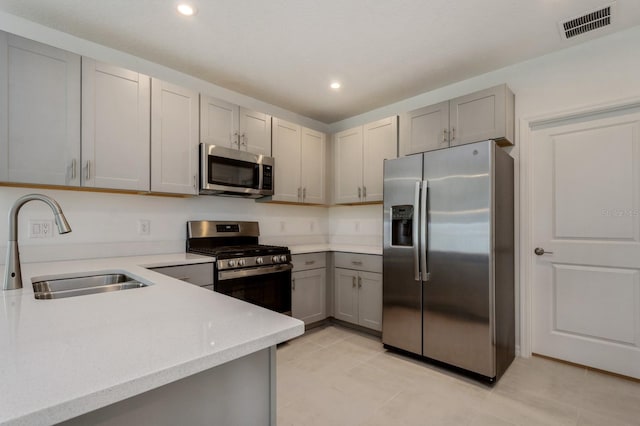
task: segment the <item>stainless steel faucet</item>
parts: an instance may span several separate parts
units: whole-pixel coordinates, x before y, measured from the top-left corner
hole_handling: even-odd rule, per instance
[[[3,290],[8,290],[19,289],[23,287],[22,283],[20,262],[18,246],[18,215],[19,211],[24,204],[33,200],[39,200],[47,204],[52,210],[54,214],[54,218],[60,234],[70,233],[71,229],[60,206],[56,201],[49,197],[41,194],[30,194],[17,199],[13,205],[9,213],[9,235],[5,268],[5,276]]]

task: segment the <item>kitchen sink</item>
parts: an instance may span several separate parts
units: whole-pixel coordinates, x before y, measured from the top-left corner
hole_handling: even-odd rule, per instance
[[[123,273],[105,273],[99,274],[86,275],[63,278],[46,279],[33,282],[34,295],[36,299],[55,299],[107,292],[123,290],[146,287],[148,284],[143,283]]]

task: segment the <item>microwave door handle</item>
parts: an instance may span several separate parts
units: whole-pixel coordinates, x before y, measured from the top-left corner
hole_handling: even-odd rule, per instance
[[[428,233],[429,217],[428,213],[429,203],[429,182],[426,180],[422,182],[422,187],[420,213],[420,228],[421,232],[420,239],[420,266],[422,273],[422,281],[427,282],[430,278],[430,274],[428,268]]]
[[[413,208],[414,214],[412,218],[412,227],[413,255],[414,273],[414,277],[415,281],[421,281],[420,266],[420,255],[419,232],[420,225],[419,227],[418,215],[420,203],[421,186],[421,182],[417,181],[415,184],[414,200],[414,204]],[[390,223],[393,223],[391,219]]]

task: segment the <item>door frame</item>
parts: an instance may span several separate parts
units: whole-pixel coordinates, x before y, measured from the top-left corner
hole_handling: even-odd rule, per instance
[[[545,127],[562,125],[571,120],[594,118],[600,114],[621,112],[629,109],[640,108],[640,97],[632,97],[538,115],[532,116],[526,116],[519,119],[519,161],[515,163],[519,169],[519,186],[519,206],[516,206],[519,235],[516,236],[516,246],[520,246],[517,252],[516,275],[519,279],[518,291],[519,299],[519,325],[520,337],[518,355],[527,358],[532,355],[532,339],[533,307],[532,296],[534,263],[535,259],[531,249],[534,240],[533,234],[531,210],[533,206],[533,169],[532,146],[535,131]]]

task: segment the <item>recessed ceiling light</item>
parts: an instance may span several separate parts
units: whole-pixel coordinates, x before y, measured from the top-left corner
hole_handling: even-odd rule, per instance
[[[332,82],[330,85],[331,88],[335,90],[335,89],[339,89],[341,86],[342,85],[338,82]]]
[[[188,16],[192,16],[196,13],[196,9],[188,4],[180,4],[177,6],[177,10],[181,15]]]

